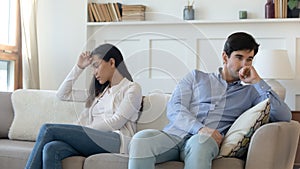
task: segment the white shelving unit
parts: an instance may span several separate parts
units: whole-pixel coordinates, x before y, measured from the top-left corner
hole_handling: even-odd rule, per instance
[[[254,24],[261,23],[300,23],[300,18],[287,18],[281,19],[283,18],[280,18],[276,19],[251,19],[231,20],[189,20],[169,21],[142,21],[122,22],[87,22],[87,26],[95,26],[114,25],[164,25],[168,24],[166,25],[189,24],[240,24],[245,23],[243,24],[252,23]]]
[[[185,21],[181,20],[157,21],[121,22],[92,22],[87,23],[87,38],[91,48],[93,48],[99,44],[106,42],[116,44],[121,50],[125,58],[130,71],[133,75],[135,80],[139,82],[143,87],[144,94],[157,90],[170,93],[174,88],[177,82],[188,72],[193,69],[199,69],[205,71],[216,71],[218,67],[222,65],[221,56],[224,41],[230,33],[237,31],[245,31],[250,33],[255,36],[261,48],[272,48],[287,49],[289,52],[289,56],[295,75],[294,79],[282,81],[282,83],[287,89],[287,95],[286,100],[291,109],[295,110],[296,98],[296,94],[300,94],[299,83],[300,79],[299,75],[300,57],[300,40],[300,18],[289,18],[287,19],[255,19],[233,20],[199,20]]]

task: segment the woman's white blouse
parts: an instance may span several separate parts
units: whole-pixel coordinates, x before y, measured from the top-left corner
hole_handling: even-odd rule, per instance
[[[120,83],[116,85],[109,88],[106,88],[100,97],[95,99],[93,103],[90,108],[85,108],[76,123],[84,126],[103,131],[112,131],[116,132],[120,134],[121,142],[120,153],[128,153],[128,145],[132,137],[136,131],[136,121],[138,117],[138,113],[141,105],[142,98],[142,94],[140,85],[136,82],[132,82],[125,78],[123,78]],[[62,100],[86,102],[88,95],[88,90],[81,90],[73,89],[73,85],[83,70],[76,65],[75,65],[71,71],[61,85],[57,92],[57,96]]]

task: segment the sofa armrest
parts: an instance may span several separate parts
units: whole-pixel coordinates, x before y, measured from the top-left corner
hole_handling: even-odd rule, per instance
[[[65,169],[83,169],[84,161],[87,158],[80,156],[71,156],[73,157],[69,157],[62,160],[62,168]]]
[[[299,122],[293,120],[290,122],[276,122],[267,124],[259,128],[254,134],[251,139],[248,152],[245,169],[256,169],[260,168],[267,169],[292,169],[294,164],[294,159],[295,159],[298,142],[300,130],[300,126]]]
[[[14,116],[11,99],[11,92],[0,92],[0,128],[0,138],[8,138],[8,135],[9,129],[13,120],[13,116]]]

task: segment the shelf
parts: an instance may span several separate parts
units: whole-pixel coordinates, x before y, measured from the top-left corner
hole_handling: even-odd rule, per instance
[[[171,21],[136,21],[116,22],[89,22],[88,21],[87,26],[96,26],[115,25],[167,25],[190,24],[237,24],[246,23],[244,24],[251,23],[300,23],[300,18],[287,18],[283,19],[282,18],[278,19],[250,19],[230,20],[191,20],[187,21],[183,20]]]

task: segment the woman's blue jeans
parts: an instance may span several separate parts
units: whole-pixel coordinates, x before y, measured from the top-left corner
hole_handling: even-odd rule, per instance
[[[76,125],[60,124],[44,124],[41,128],[34,147],[30,155],[26,165],[25,169],[61,169],[62,167],[61,160],[68,157],[73,156],[79,155],[87,157],[88,156],[99,153],[104,153],[108,152],[115,153],[119,153],[120,145],[121,143],[119,134],[112,132],[105,132],[84,127]]]
[[[168,161],[184,161],[185,165],[184,169],[211,169],[212,161],[219,153],[219,147],[214,139],[206,135],[194,134],[196,135],[189,135],[183,139],[177,136],[171,135],[158,130],[148,129],[139,132],[135,134],[131,141],[130,145],[129,154],[129,169],[154,169],[156,163],[160,163]]]

